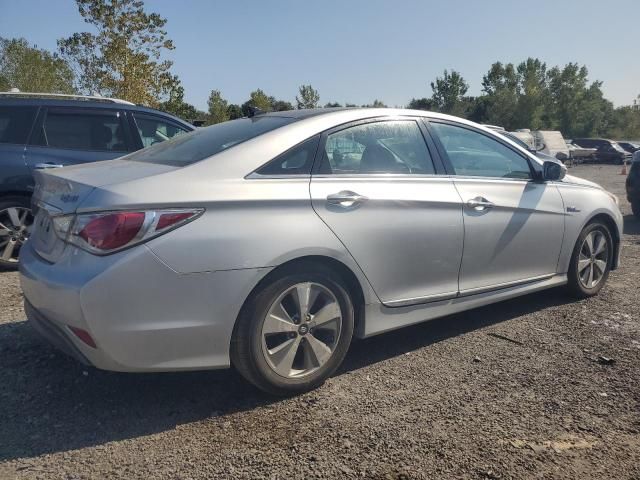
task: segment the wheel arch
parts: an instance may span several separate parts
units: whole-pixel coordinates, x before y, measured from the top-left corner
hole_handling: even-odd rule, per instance
[[[249,303],[250,299],[267,284],[284,272],[299,272],[314,267],[326,268],[337,274],[344,280],[354,304],[354,337],[360,337],[364,331],[364,320],[365,305],[367,301],[365,294],[366,285],[362,285],[361,281],[353,270],[343,262],[332,257],[321,255],[306,255],[289,260],[279,265],[271,270],[257,282],[245,299],[235,320],[233,332],[231,339],[232,342],[238,325],[238,320]]]
[[[618,226],[613,216],[606,212],[599,212],[590,217],[583,226],[583,230],[588,225],[592,223],[599,222],[603,223],[609,230],[611,234],[614,245],[614,250],[613,261],[611,269],[614,270],[618,268],[619,264],[619,255],[621,244],[621,238]]]

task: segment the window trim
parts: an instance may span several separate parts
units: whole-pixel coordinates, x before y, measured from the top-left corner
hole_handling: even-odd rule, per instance
[[[420,121],[423,117],[412,115],[395,115],[391,116],[384,116],[361,119],[336,126],[326,130],[322,133],[312,168],[311,175],[314,178],[420,178],[418,177],[427,178],[446,174],[439,155],[428,132],[422,126],[422,122]],[[396,173],[346,173],[334,174],[318,173],[322,159],[322,153],[325,149],[328,136],[341,131],[358,126],[371,123],[392,122],[395,121],[406,121],[415,123],[421,135],[434,168],[434,174]]]
[[[136,151],[145,148],[139,131],[140,129],[137,123],[136,116],[155,118],[166,123],[182,130],[187,134],[195,130],[188,130],[182,125],[170,118],[158,114],[140,111],[130,110],[127,115],[128,119],[128,123],[131,129],[132,134],[134,137],[134,143],[136,146]]]
[[[318,133],[303,140],[260,166],[243,178],[248,179],[271,179],[304,178],[310,178],[317,157],[322,135],[323,134]],[[315,151],[312,156],[311,162],[308,173],[275,174],[262,174],[258,172],[273,163],[280,161],[282,157],[286,155],[303,144],[315,138],[316,136],[316,142]]]
[[[446,168],[447,174],[454,178],[476,179],[485,179],[507,181],[515,181],[527,183],[539,181],[539,172],[532,166],[530,158],[515,149],[501,138],[490,134],[473,126],[464,124],[446,119],[424,117],[424,122],[430,134],[433,138],[439,153]],[[526,179],[506,177],[483,176],[473,175],[461,175],[457,174],[439,137],[433,130],[432,124],[444,124],[465,129],[489,138],[502,145],[526,161],[530,172],[530,178]]]
[[[88,108],[49,106],[41,107],[37,117],[37,121],[34,125],[30,133],[27,145],[30,148],[42,148],[76,152],[124,153],[125,154],[131,152],[132,145],[127,123],[124,120],[124,112],[118,109],[102,108]],[[33,143],[35,140],[36,132],[45,127],[47,118],[50,111],[55,113],[62,112],[63,115],[79,115],[112,116],[118,119],[123,133],[125,145],[125,150],[107,150],[99,149],[69,148],[49,145],[47,140],[47,145],[40,145]]]

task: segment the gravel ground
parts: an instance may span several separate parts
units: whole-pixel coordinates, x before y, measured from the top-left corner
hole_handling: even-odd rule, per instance
[[[626,220],[622,268],[612,274],[605,289],[595,298],[577,302],[551,290],[354,343],[343,368],[319,390],[289,400],[275,399],[254,391],[232,371],[167,374],[119,374],[87,369],[40,343],[25,321],[16,273],[0,273],[0,478],[129,478],[133,479],[258,478],[360,478],[383,479],[444,478],[616,478],[640,478],[640,302],[637,291],[640,268],[640,223],[631,216],[618,166],[578,166],[570,173],[597,181],[619,195]]]

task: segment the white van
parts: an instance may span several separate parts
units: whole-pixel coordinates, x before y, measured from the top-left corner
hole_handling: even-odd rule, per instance
[[[563,137],[560,131],[546,131],[538,130],[532,132],[536,144],[536,148],[542,148],[541,151],[553,157],[563,160],[569,159],[569,150]]]

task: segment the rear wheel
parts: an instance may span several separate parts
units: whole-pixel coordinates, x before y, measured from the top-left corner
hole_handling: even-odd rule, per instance
[[[598,222],[594,222],[585,227],[579,237],[574,248],[568,274],[568,288],[573,295],[579,298],[584,298],[595,295],[602,289],[608,277],[613,259],[614,248],[611,234],[607,226]]]
[[[0,268],[7,269],[14,269],[18,267],[20,249],[29,236],[33,222],[33,218],[30,207],[29,200],[24,197],[9,197],[0,200]]]
[[[283,271],[248,299],[239,316],[232,340],[231,359],[234,366],[246,379],[264,391],[278,395],[290,395],[310,390],[319,386],[335,371],[342,362],[350,345],[354,326],[354,307],[343,280],[332,271],[320,266],[310,264],[303,273],[298,273]]]

